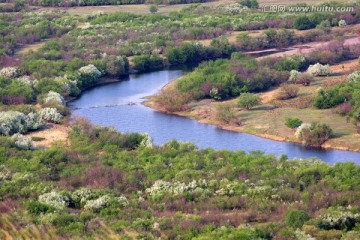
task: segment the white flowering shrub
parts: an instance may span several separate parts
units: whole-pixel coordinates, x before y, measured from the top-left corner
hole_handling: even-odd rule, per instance
[[[315,63],[317,64],[312,65],[311,64],[307,70],[308,73],[314,76],[327,76],[333,73],[329,65],[323,65],[319,63]]]
[[[44,120],[55,123],[60,123],[63,118],[63,117],[58,111],[56,108],[42,108],[39,112],[40,117]]]
[[[4,68],[0,70],[0,76],[3,77],[11,78],[15,78],[19,76],[19,72],[17,68],[11,67],[6,67],[8,68]]]
[[[295,133],[296,138],[300,138],[298,139],[302,138],[302,131],[305,129],[307,129],[311,127],[311,124],[307,123],[302,123],[297,129]]]
[[[191,182],[187,184],[186,183],[178,182],[172,183],[161,180],[158,180],[154,182],[154,183],[151,187],[146,189],[146,193],[150,195],[153,199],[158,199],[167,194],[177,195],[181,194],[185,192],[196,193],[194,192],[205,194],[205,195],[210,194],[210,190],[207,189],[207,182],[204,180],[197,180],[199,181],[194,180]]]
[[[88,75],[94,78],[98,78],[102,76],[102,74],[94,65],[90,64],[88,65],[83,67],[79,69],[79,72],[83,74]]]
[[[20,112],[17,112],[9,111],[7,112],[0,112],[0,134],[6,135],[9,136],[14,134],[15,133],[26,133],[27,131],[26,119],[26,115]]]
[[[25,121],[27,129],[30,130],[34,130],[38,129],[44,125],[42,118],[39,113],[30,112],[26,117]]]
[[[290,72],[290,76],[288,80],[288,82],[292,83],[296,83],[295,82],[297,78],[297,77],[302,73],[296,70],[291,70]]]
[[[22,76],[18,78],[16,78],[16,80],[26,84],[32,87],[33,87],[34,83],[35,82],[31,80],[30,76]]]
[[[62,195],[54,191],[51,191],[51,192],[43,194],[39,196],[38,201],[42,203],[47,204],[54,207],[56,210],[61,211],[65,209],[69,205],[69,201],[68,197]]]
[[[87,201],[84,207],[87,210],[97,212],[104,208],[108,207],[109,206],[112,199],[109,195],[105,195],[93,200],[91,200]]]
[[[153,141],[151,137],[148,133],[141,133],[141,134],[143,137],[142,141],[140,142],[139,146],[151,148],[153,147]]]
[[[1,181],[10,180],[12,176],[12,174],[10,170],[11,169],[9,169],[4,165],[0,165],[0,184],[1,182]]]
[[[53,91],[49,91],[44,100],[44,101],[46,104],[53,103],[58,104],[62,106],[66,105],[65,104],[64,98],[58,93]]]
[[[88,201],[94,198],[94,193],[89,189],[85,188],[81,188],[75,191],[71,194],[71,198],[75,203],[76,206],[80,208],[84,206],[87,202]]]
[[[233,3],[235,4],[231,4],[224,6],[219,6],[216,8],[223,10],[228,13],[232,14],[236,15],[234,14],[239,14],[245,10],[246,10],[249,8],[238,3]]]
[[[295,235],[298,240],[316,240],[316,238],[314,238],[310,235],[304,232],[299,229],[298,229],[295,231]]]
[[[352,73],[348,76],[348,82],[351,83],[355,83],[360,82],[360,71],[356,71]]]
[[[30,150],[35,149],[34,143],[33,142],[31,138],[24,137],[22,134],[16,133],[11,138],[14,143],[16,147],[22,150]]]
[[[355,218],[356,220],[360,215],[359,213],[352,213],[347,209],[343,207],[339,207],[337,208],[329,208],[325,213],[321,214],[318,218],[318,225],[321,229],[323,225],[326,229],[343,229],[349,227],[346,225],[350,222],[355,222]]]
[[[343,27],[347,25],[346,21],[342,19],[341,19],[338,24],[340,27]]]
[[[26,116],[24,113],[13,111],[10,111],[6,112],[0,112],[0,134],[9,136],[14,134],[17,133],[25,133],[29,130],[35,130],[39,128],[43,125],[43,123],[39,115],[35,113],[30,113]]]
[[[123,195],[119,196],[121,197],[116,197],[114,200],[118,202],[120,205],[120,206],[125,207],[129,205],[129,202],[127,198]]]

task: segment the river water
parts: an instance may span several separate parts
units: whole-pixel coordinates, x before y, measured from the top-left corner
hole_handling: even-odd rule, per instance
[[[142,105],[143,98],[147,96],[153,95],[160,90],[163,86],[184,74],[184,70],[163,70],[161,71],[131,75],[123,81],[100,86],[88,90],[83,93],[80,98],[70,103],[69,105],[75,115],[86,117],[92,122],[99,125],[115,127],[118,131],[127,133],[134,132],[148,132],[153,139],[155,144],[160,145],[165,143],[173,139],[180,141],[187,141],[195,143],[199,148],[207,148],[250,151],[251,150],[260,150],[268,154],[274,154],[278,156],[285,154],[290,158],[305,158],[316,157],[324,161],[332,164],[338,162],[353,161],[360,165],[360,153],[336,150],[327,150],[307,148],[299,144],[274,141],[243,133],[233,132],[221,129],[215,126],[199,123],[197,121],[177,116],[165,114]]]

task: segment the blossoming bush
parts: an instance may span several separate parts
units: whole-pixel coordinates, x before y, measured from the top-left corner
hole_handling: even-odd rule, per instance
[[[102,74],[94,65],[90,64],[88,65],[83,67],[79,69],[79,72],[83,74],[88,75],[94,78],[98,78],[102,76]]]
[[[55,208],[56,210],[61,211],[66,209],[67,206],[68,208],[69,202],[69,198],[66,196],[64,196],[59,193],[55,191],[50,191],[52,192],[42,194],[38,197],[38,201],[45,204],[49,205]]]
[[[0,112],[0,133],[4,135],[8,135],[8,136],[18,132],[20,133],[24,133],[27,131],[26,124],[25,120],[26,118],[24,114],[19,112]]]
[[[340,27],[345,27],[347,24],[345,20],[341,19],[338,24]]]
[[[360,71],[356,71],[352,73],[348,76],[348,82],[351,83],[356,83],[360,82]]]
[[[65,104],[64,98],[58,93],[53,91],[49,91],[44,100],[44,103],[47,104],[56,104],[62,106],[66,105]]]
[[[87,201],[84,207],[84,209],[96,212],[100,211],[100,210],[109,206],[112,199],[109,195],[105,195],[93,200],[91,200]]]
[[[43,109],[39,110],[39,114],[43,120],[50,121],[48,122],[60,123],[63,118],[63,117],[58,111],[56,108],[41,108]]]
[[[24,137],[22,134],[16,133],[10,138],[13,140],[16,147],[23,150],[30,150],[35,149],[34,143],[33,142],[31,138]]]
[[[290,76],[288,80],[288,82],[292,83],[296,83],[295,82],[297,78],[297,77],[302,73],[296,70],[291,70],[290,72]]]
[[[13,67],[6,67],[8,68],[4,68],[0,70],[0,76],[3,77],[11,78],[15,78],[19,76],[19,72],[17,68]]]
[[[322,124],[315,122],[314,122],[309,125],[307,124],[302,124],[298,129],[295,134],[296,137],[303,140],[304,144],[308,146],[321,146],[324,142],[328,140],[332,134],[332,129],[326,124]]]
[[[329,230],[330,229],[338,229],[342,230],[343,229],[350,230],[355,226],[356,218],[360,217],[359,213],[353,213],[348,210],[349,209],[343,208],[329,208],[327,211],[319,216],[317,220],[317,226],[321,229]]]
[[[327,76],[333,73],[329,65],[323,65],[319,63],[314,64],[316,65],[310,65],[308,69],[307,68],[307,72],[313,75],[314,76]]]
[[[201,180],[197,181],[195,180],[187,184],[182,182],[178,182],[172,183],[166,181],[160,180],[156,180],[153,185],[145,190],[153,200],[157,200],[168,194],[175,195],[177,195],[182,194],[186,192],[193,193],[198,193],[207,195],[211,193],[208,188],[207,190],[207,183],[205,180]]]
[[[73,201],[76,208],[80,208],[84,207],[87,202],[95,197],[95,194],[90,189],[86,188],[80,188],[72,193],[71,196],[72,201]]]

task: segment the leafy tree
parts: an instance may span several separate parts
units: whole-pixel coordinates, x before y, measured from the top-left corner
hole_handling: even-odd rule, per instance
[[[285,220],[286,225],[293,228],[294,229],[301,228],[305,222],[309,220],[310,218],[310,216],[305,211],[299,210],[291,210],[287,212]]]
[[[256,94],[250,93],[242,93],[238,99],[237,102],[237,106],[241,107],[242,108],[247,108],[245,109],[249,110],[260,103],[260,99]]]
[[[300,15],[302,16],[298,16],[295,20],[293,26],[295,29],[302,30],[310,29],[315,27],[315,24],[309,19],[310,18],[304,15]]]
[[[288,128],[292,128],[293,129],[299,127],[303,122],[298,118],[287,118],[285,122],[285,124]]]

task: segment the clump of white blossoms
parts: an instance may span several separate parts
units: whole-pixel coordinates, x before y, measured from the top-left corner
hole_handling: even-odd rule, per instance
[[[65,209],[68,205],[69,204],[69,200],[67,197],[60,194],[54,191],[51,192],[47,193],[46,193],[39,196],[38,201],[40,202],[54,207],[55,209],[60,211]]]
[[[98,78],[102,76],[102,74],[94,65],[90,64],[86,66],[80,68],[79,71],[80,73],[85,74],[91,76],[95,78]]]
[[[81,207],[85,205],[87,201],[92,200],[90,199],[94,198],[94,193],[89,189],[85,188],[81,188],[75,191],[71,194],[71,199],[73,199],[73,201],[79,203]]]
[[[4,68],[0,70],[0,76],[10,78],[15,78],[19,76],[19,72],[17,68],[11,67],[6,67],[8,68]]]
[[[161,180],[156,180],[153,185],[145,190],[151,197],[158,197],[164,195],[168,193],[175,195],[177,195],[181,194],[185,192],[193,192],[210,193],[208,189],[206,189],[207,187],[207,182],[204,180],[197,180],[199,181],[194,180],[191,182],[187,184],[182,182],[178,182],[172,183]]]
[[[315,63],[317,64],[312,65],[311,64],[307,70],[307,72],[314,76],[327,76],[333,73],[329,65],[323,65],[319,63]]]
[[[64,98],[58,93],[53,91],[49,91],[44,100],[45,103],[54,103],[64,106],[65,104]]]
[[[0,112],[0,134],[6,135],[8,136],[12,135],[16,133],[25,133],[29,130],[35,130],[42,126],[44,124],[38,114],[34,113],[30,113],[26,116],[24,113],[13,111],[9,111],[7,112]]]
[[[18,78],[16,78],[16,80],[26,84],[32,87],[33,87],[34,80],[33,82],[30,77],[31,76],[22,76]]]
[[[141,133],[141,134],[143,137],[142,141],[140,142],[139,146],[151,148],[153,147],[153,141],[151,137],[148,133]]]
[[[43,122],[41,117],[39,113],[30,112],[26,117],[25,120],[26,126],[28,130],[35,130],[43,126],[44,123]]]
[[[88,210],[96,212],[100,210],[109,206],[110,205],[111,197],[109,195],[105,195],[93,200],[91,200],[87,201],[84,207],[87,211]]]
[[[351,83],[356,83],[360,81],[360,71],[356,71],[352,73],[348,76],[348,82]]]
[[[11,169],[9,169],[4,165],[0,165],[0,183],[1,181],[10,180],[12,178],[12,174],[10,170]]]
[[[31,138],[24,137],[22,134],[16,133],[11,138],[17,148],[24,150],[30,150],[35,149],[34,143],[33,142]]]
[[[302,131],[305,129],[307,129],[311,127],[311,124],[307,123],[302,123],[297,129],[295,133],[295,135],[297,138],[301,138],[302,136]]]
[[[292,83],[296,83],[295,82],[297,78],[297,77],[302,73],[296,70],[291,70],[290,72],[290,76],[288,80],[288,82]]]
[[[44,120],[56,123],[60,123],[63,118],[63,117],[58,111],[56,108],[41,108],[43,109],[39,110],[39,114],[43,120]]]
[[[26,115],[20,112],[16,112],[10,111],[8,112],[0,112],[0,134],[3,134],[8,136],[18,132],[20,133],[24,133],[27,131],[26,120]]]
[[[346,21],[342,19],[341,19],[338,24],[340,27],[343,27],[347,25]]]
[[[125,207],[129,205],[129,202],[127,198],[123,195],[119,196],[121,197],[117,197],[113,200],[115,200],[123,207]]]

